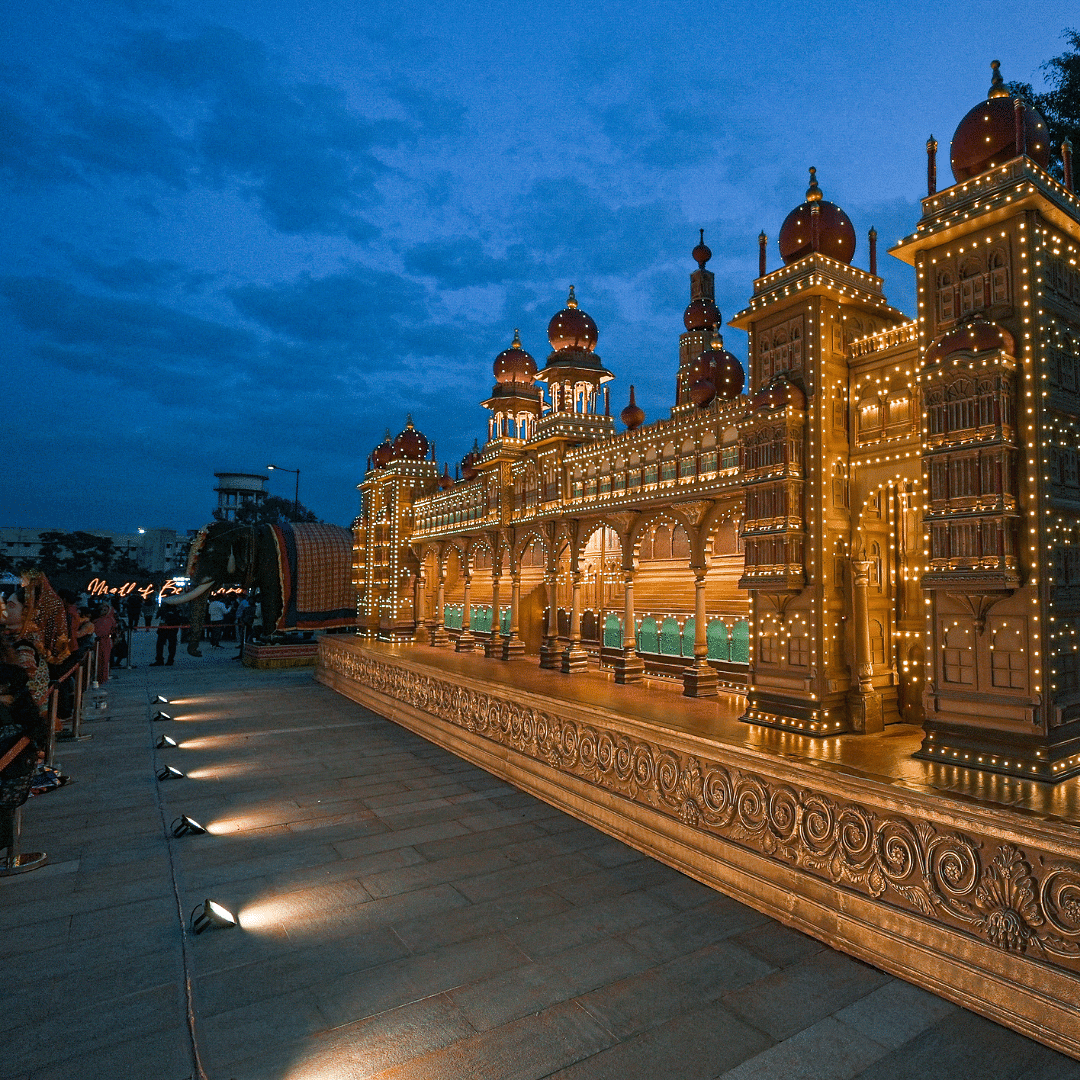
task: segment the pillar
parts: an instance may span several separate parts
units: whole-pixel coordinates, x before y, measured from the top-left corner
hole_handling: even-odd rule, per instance
[[[582,573],[579,569],[574,569],[572,576],[572,600],[569,641],[562,655],[560,669],[563,674],[571,674],[587,670],[588,655],[581,646],[581,635],[582,593],[583,588]]]
[[[471,633],[471,612],[470,607],[471,575],[465,577],[463,606],[462,627],[455,649],[458,652],[472,652],[475,648],[476,640]]]
[[[413,641],[419,644],[428,639],[429,631],[427,624],[427,580],[421,569],[416,577],[414,585],[414,628]]]
[[[509,634],[502,639],[502,660],[510,660],[522,656],[525,650],[524,643],[519,636],[520,580],[520,571],[511,571],[511,604]]]
[[[547,618],[545,630],[545,638],[540,651],[540,667],[544,669],[555,669],[559,667],[561,662],[561,651],[558,646],[558,621],[556,603],[556,570],[550,570],[546,575],[545,582],[547,594]]]
[[[616,658],[614,665],[614,677],[616,682],[622,684],[632,683],[641,680],[644,674],[644,664],[636,649],[636,628],[633,587],[634,583],[634,570],[625,570],[624,589],[624,609],[622,647],[620,656]]]
[[[502,651],[500,625],[500,590],[501,568],[493,573],[492,580],[492,619],[490,636],[484,647],[485,657],[492,658],[501,658]]]
[[[433,647],[442,648],[450,647],[452,641],[445,628],[445,582],[441,572],[440,573],[437,589],[435,623],[431,632],[430,643]]]
[[[684,696],[693,697],[717,696],[718,677],[708,662],[707,628],[705,598],[706,571],[695,571],[695,635],[693,664],[683,674]]]
[[[868,594],[870,561],[863,559],[851,559],[854,654],[857,683],[851,686],[848,693],[849,714],[854,731],[864,733],[882,732],[884,728],[881,696],[874,691],[868,608]]]

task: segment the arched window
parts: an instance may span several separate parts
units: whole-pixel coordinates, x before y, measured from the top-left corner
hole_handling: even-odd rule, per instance
[[[677,620],[673,617],[669,616],[664,618],[659,634],[659,651],[662,655],[675,656],[681,655],[681,635]]]
[[[653,534],[653,558],[659,560],[664,560],[671,559],[672,555],[671,544],[671,536],[669,528],[665,525],[661,524],[656,527]]]
[[[605,648],[621,648],[623,643],[622,624],[618,616],[610,612],[605,617],[603,644]]]
[[[659,635],[656,620],[651,616],[646,616],[640,623],[637,636],[637,647],[640,652],[658,654],[660,650]]]
[[[991,302],[996,305],[1009,303],[1010,298],[1009,283],[1009,261],[1007,251],[1003,248],[996,248],[990,252],[988,260],[990,285]]]
[[[956,320],[956,307],[955,286],[952,274],[949,270],[943,269],[938,273],[937,283],[938,295],[938,323],[947,324]]]
[[[842,462],[837,461],[833,466],[833,502],[837,508],[846,508],[848,504],[848,487],[846,471]]]
[[[671,540],[671,557],[674,559],[689,559],[691,554],[689,538],[683,526],[679,525],[674,528]]]
[[[681,648],[681,654],[685,657],[693,657],[696,632],[696,626],[695,619],[692,615],[684,624],[682,631]]]
[[[749,664],[749,625],[747,620],[738,620],[732,628],[730,646],[730,658],[732,663]]]
[[[876,619],[870,619],[870,626],[871,663],[876,666],[882,666],[886,664],[885,635],[883,623]]]
[[[708,659],[726,661],[730,661],[730,645],[727,627],[721,619],[714,619],[708,622],[706,631],[708,650]]]
[[[960,294],[960,314],[963,315],[980,310],[985,306],[984,291],[984,280],[981,260],[973,257],[966,260],[961,269]]]

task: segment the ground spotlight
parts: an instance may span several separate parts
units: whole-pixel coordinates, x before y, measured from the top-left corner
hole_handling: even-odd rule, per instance
[[[195,934],[200,934],[207,929],[214,927],[228,928],[237,925],[236,917],[224,907],[210,899],[206,899],[202,907],[198,907],[192,912],[191,927]]]
[[[206,828],[192,818],[186,815],[183,815],[172,823],[171,830],[174,837],[178,838],[188,834],[196,835],[206,833]]]
[[[153,700],[150,704],[166,704],[170,703],[169,699],[162,695],[158,694]]]
[[[152,718],[153,721],[172,720],[173,718],[171,715],[161,711],[158,711]]]
[[[186,774],[180,770],[172,766],[168,766],[157,773],[157,779],[160,781],[177,778],[184,778]]]
[[[178,743],[172,738],[166,735],[162,735],[156,745],[158,749],[178,747]]]

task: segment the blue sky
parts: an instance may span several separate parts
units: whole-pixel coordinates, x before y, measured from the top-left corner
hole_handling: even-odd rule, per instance
[[[914,226],[925,185],[925,140],[932,131],[940,141],[939,186],[948,184],[947,143],[963,114],[986,95],[994,57],[1006,79],[1042,83],[1040,64],[1065,49],[1061,30],[1078,22],[1073,2],[1005,3],[966,5],[772,2],[707,5],[616,2],[602,5],[449,3],[410,6],[349,2],[42,2],[8,7],[0,53],[0,334],[9,462],[0,481],[0,525],[76,528],[198,527],[211,516],[215,470],[260,469],[268,462],[301,469],[301,500],[326,520],[348,524],[367,455],[386,430],[400,431],[408,411],[452,466],[487,428],[480,402],[492,386],[491,362],[520,326],[523,344],[543,364],[547,323],[571,285],[600,328],[597,351],[614,374],[613,410],[622,408],[632,382],[650,421],[669,409],[697,229],[705,228],[725,319],[745,304],[756,272],[758,231],[770,235],[769,268],[780,265],[774,241],[785,214],[804,197],[808,165],[815,165],[825,196],[846,209],[860,238],[854,262],[866,267],[866,231],[876,225],[887,292],[894,305],[912,310],[911,274],[883,249]],[[271,473],[270,490],[291,498],[293,477]],[[729,329],[725,344],[744,359],[745,336]]]

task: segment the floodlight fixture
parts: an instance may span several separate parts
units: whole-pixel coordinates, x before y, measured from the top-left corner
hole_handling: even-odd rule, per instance
[[[177,741],[169,736],[163,734],[160,738],[155,747],[159,749],[170,748],[174,748],[178,747]]]
[[[172,823],[171,829],[173,837],[178,838],[188,834],[195,835],[205,834],[207,830],[199,823],[187,815],[183,815]]]
[[[184,778],[186,774],[180,770],[172,766],[168,766],[157,773],[157,779],[161,781],[178,778]]]
[[[159,710],[152,718],[153,721],[170,721],[174,719],[171,715]]]
[[[192,913],[191,920],[191,928],[195,934],[199,934],[212,927],[229,928],[237,925],[237,918],[223,906],[208,898],[201,907],[197,907]]]
[[[170,702],[168,698],[158,693],[150,704],[169,704]]]

